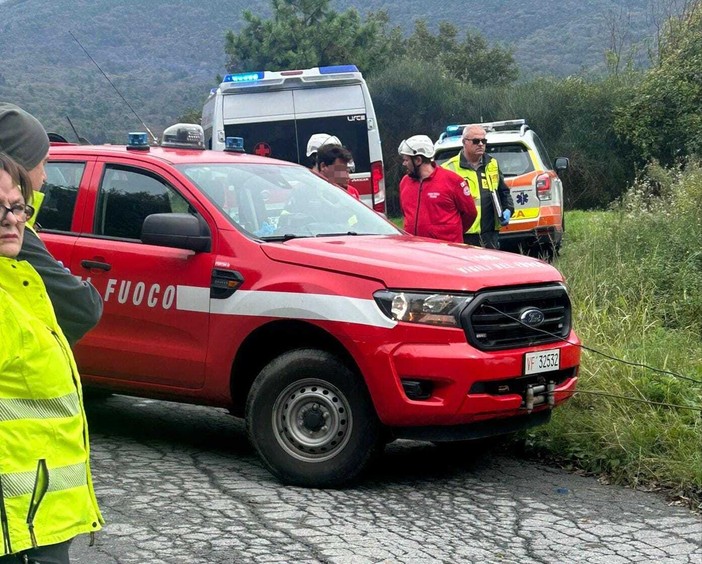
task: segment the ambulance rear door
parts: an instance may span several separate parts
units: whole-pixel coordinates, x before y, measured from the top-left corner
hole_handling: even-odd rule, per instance
[[[309,166],[306,151],[307,140],[313,133],[326,133],[337,136],[352,153],[355,167],[351,177],[352,184],[363,194],[370,194],[371,159],[369,145],[368,118],[362,84],[345,85],[227,94],[223,95],[223,119],[225,136],[243,137],[246,152],[289,161]]]

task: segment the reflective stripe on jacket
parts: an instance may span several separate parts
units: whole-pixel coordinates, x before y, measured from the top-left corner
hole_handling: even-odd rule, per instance
[[[87,423],[83,409],[79,376],[70,347],[59,327],[41,278],[28,262],[0,257],[0,400],[0,537],[2,544],[0,555],[67,541],[79,534],[97,531],[103,522],[95,496],[90,475]]]
[[[473,234],[480,233],[482,211],[480,190],[482,181],[482,187],[490,191],[495,191],[499,188],[500,175],[497,161],[493,158],[486,156],[486,165],[477,171],[471,168],[464,168],[460,166],[460,158],[462,153],[461,153],[444,162],[441,166],[456,173],[464,179],[468,184],[471,194],[474,199],[477,211],[477,217],[466,233]],[[496,229],[499,229],[499,222],[495,219]],[[480,181],[478,175],[479,171],[481,175]]]

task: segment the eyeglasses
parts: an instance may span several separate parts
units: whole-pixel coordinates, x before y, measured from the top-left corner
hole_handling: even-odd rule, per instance
[[[487,143],[487,139],[485,138],[473,138],[469,139],[467,138],[463,140],[465,141],[463,142],[471,141],[473,145],[477,145],[481,144],[486,145]]]
[[[18,222],[23,223],[30,219],[35,214],[35,210],[32,206],[27,204],[18,203],[8,207],[0,204],[0,221],[4,221],[6,218],[8,213],[12,213],[14,215]]]

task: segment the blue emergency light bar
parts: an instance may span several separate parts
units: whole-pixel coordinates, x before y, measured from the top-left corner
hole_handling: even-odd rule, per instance
[[[256,82],[264,78],[264,71],[257,71],[255,72],[242,73],[232,74],[228,74],[224,77],[223,82],[236,83]]]
[[[358,72],[358,68],[354,65],[338,65],[334,66],[319,67],[319,74],[333,74],[347,72]]]
[[[264,70],[244,73],[228,74],[223,78],[223,83],[231,83],[235,84],[246,83],[253,83],[263,80],[265,75]],[[329,66],[319,67],[319,75],[330,75],[344,73],[359,72],[356,65],[333,65]],[[297,76],[305,74],[307,71],[299,70],[292,70],[288,71],[280,71],[278,74],[282,76]]]
[[[456,136],[460,135],[465,127],[464,125],[448,125],[445,130],[448,137],[449,136]]]
[[[129,132],[128,135],[128,140],[127,149],[149,150],[149,146],[147,133],[143,132]]]
[[[244,141],[242,137],[226,137],[225,144],[225,151],[230,151],[244,153]]]

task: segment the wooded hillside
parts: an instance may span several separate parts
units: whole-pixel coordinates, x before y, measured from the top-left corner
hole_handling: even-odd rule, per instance
[[[203,3],[186,0],[110,0],[7,0],[0,4],[0,61],[0,99],[12,101],[36,114],[50,129],[72,136],[67,115],[81,134],[95,142],[120,142],[126,130],[144,128],[70,33],[76,37],[154,133],[159,132],[190,108],[200,108],[217,75],[225,72],[224,35],[227,30],[239,30],[243,8],[251,8],[265,17],[271,10],[267,2],[255,7],[242,0],[209,0]],[[331,4],[339,12],[355,6],[364,17],[370,10],[386,9],[392,26],[399,26],[406,33],[411,32],[416,18],[424,18],[432,28],[440,20],[449,21],[462,30],[476,29],[491,43],[511,46],[522,77],[538,74],[561,76],[602,67],[605,49],[609,46],[611,23],[617,24],[622,41],[651,37],[655,29],[648,2],[591,0],[536,0],[479,2],[471,0],[444,0],[438,18],[427,9],[434,6],[415,0],[356,0],[343,3],[337,0]]]

